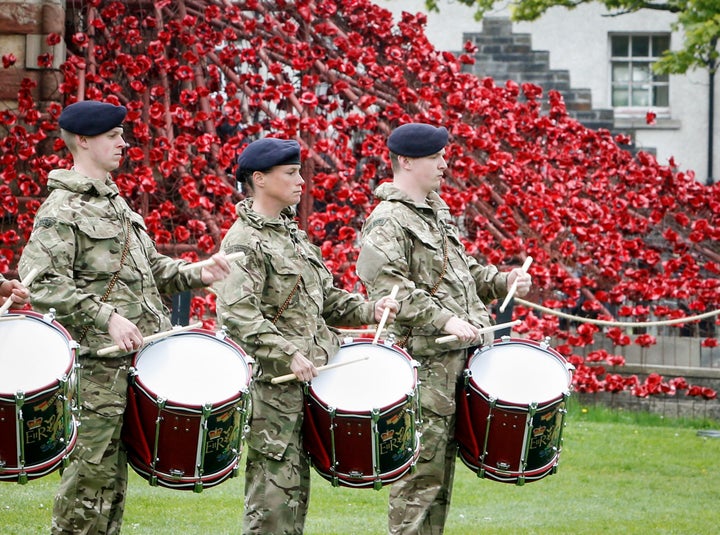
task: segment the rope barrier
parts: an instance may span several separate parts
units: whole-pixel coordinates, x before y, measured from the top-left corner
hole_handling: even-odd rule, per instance
[[[671,325],[691,322],[714,316],[720,315],[720,310],[716,310],[697,315],[667,320],[663,320],[643,322],[631,322],[602,320],[577,316],[552,309],[515,297],[515,301],[520,304],[543,312],[549,314],[571,320],[598,325],[616,327],[645,327]]]

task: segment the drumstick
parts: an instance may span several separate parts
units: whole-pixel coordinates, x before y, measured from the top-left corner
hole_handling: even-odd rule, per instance
[[[369,359],[369,355],[360,357],[342,362],[340,362],[326,365],[318,367],[316,371],[320,372],[347,365],[352,364]],[[297,379],[297,376],[293,373],[285,375],[276,377],[271,380],[271,384],[277,384],[291,381]]]
[[[0,322],[8,320],[11,320],[24,319],[28,316],[21,314],[16,314],[12,313],[14,314],[4,314],[0,316]]]
[[[148,343],[182,332],[202,327],[202,322],[198,322],[185,326],[180,326],[174,327],[170,330],[154,334],[143,338],[143,341],[140,348]],[[103,356],[123,350],[117,345],[103,347],[97,351],[97,356]]]
[[[370,334],[374,334],[377,330],[373,328],[338,328],[339,334],[349,336],[360,336]]]
[[[381,334],[390,312],[390,308],[386,306],[383,311],[380,322],[379,322],[374,339],[373,340],[372,345],[376,345]],[[390,299],[395,299],[399,290],[398,285],[394,285],[389,296]]]
[[[179,268],[179,272],[185,272],[193,269],[206,267],[212,265],[215,261],[211,258],[205,260],[193,263],[185,264]],[[231,253],[226,256],[227,261],[230,262],[241,258],[246,254],[241,251],[239,252]]]
[[[39,271],[37,268],[33,268],[28,274],[21,282],[27,289],[31,283],[32,283],[39,273]],[[13,302],[10,295],[6,300],[0,308],[0,315],[5,314],[11,307]]]
[[[506,296],[499,309],[500,313],[504,312],[506,307],[511,299],[514,295],[517,289],[517,278],[516,278]],[[527,273],[529,268],[532,263],[533,259],[531,256],[528,256],[522,266],[521,269],[523,273]]]
[[[478,335],[486,333],[491,332],[505,328],[513,327],[523,322],[520,320],[516,320],[506,323],[493,325],[488,327],[482,328],[478,330]],[[435,339],[436,344],[442,344],[452,342],[458,340],[458,338],[455,334],[441,337]]]

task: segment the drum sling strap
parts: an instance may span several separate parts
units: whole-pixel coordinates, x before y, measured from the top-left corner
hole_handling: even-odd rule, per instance
[[[448,260],[448,251],[447,238],[444,231],[442,231],[443,247],[443,263],[442,267],[441,272],[438,279],[432,288],[429,293],[432,298],[438,290],[444,276],[446,272]],[[404,348],[408,340],[412,333],[412,327],[410,327],[401,341],[399,341],[397,345]]]
[[[129,251],[131,228],[131,218],[126,216],[126,233],[125,240],[118,270],[113,275],[104,294],[100,299],[101,304],[102,303],[106,302],[120,275],[121,270],[125,263]],[[90,325],[86,325],[81,333],[78,342],[81,343],[85,338],[90,328]]]
[[[302,275],[298,275],[297,281],[288,296],[285,301],[278,310],[272,320],[273,325],[275,325],[283,313],[287,308],[292,298],[295,294],[299,287],[300,283],[302,279]]]

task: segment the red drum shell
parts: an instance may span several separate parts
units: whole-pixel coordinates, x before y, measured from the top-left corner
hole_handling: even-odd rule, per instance
[[[402,348],[381,341],[374,345],[370,339],[359,338],[345,343],[327,364],[332,364],[367,357],[365,360],[323,371],[312,382],[307,390],[303,429],[304,445],[317,472],[336,486],[379,488],[400,478],[407,473],[418,459],[420,443],[414,427],[418,409],[416,364]]]
[[[0,480],[11,480],[23,483],[29,479],[45,476],[65,464],[77,441],[77,424],[73,413],[76,397],[75,344],[66,330],[49,315],[44,316],[31,310],[5,315],[0,323]]]
[[[461,458],[468,467],[479,475],[496,481],[520,484],[540,479],[556,470],[561,449],[566,400],[571,390],[572,367],[561,355],[543,343],[520,339],[504,339],[491,346],[480,348],[468,360],[465,383],[458,390],[456,437]]]
[[[216,485],[236,474],[241,453],[242,435],[246,417],[252,361],[237,344],[211,331],[196,329],[171,335],[145,347],[134,356],[122,437],[128,452],[128,461],[135,471],[154,485],[175,489],[200,491],[204,488]]]

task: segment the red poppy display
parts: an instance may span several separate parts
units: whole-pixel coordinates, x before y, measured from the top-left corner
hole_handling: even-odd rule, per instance
[[[467,250],[483,262],[518,266],[525,254],[532,255],[533,299],[550,308],[573,311],[591,317],[643,322],[651,317],[682,317],[720,308],[720,185],[705,186],[672,161],[662,166],[651,154],[624,150],[630,138],[587,128],[569,116],[561,94],[527,83],[481,79],[464,71],[477,47],[466,42],[461,56],[435,50],[424,34],[425,15],[404,13],[399,21],[368,0],[298,1],[278,9],[259,1],[192,0],[123,2],[67,1],[68,20],[83,20],[84,26],[64,36],[68,57],[57,72],[56,103],[39,100],[37,82],[28,78],[20,82],[16,109],[0,111],[0,200],[0,270],[10,269],[31,228],[50,168],[71,166],[55,125],[61,106],[82,99],[100,99],[125,105],[129,111],[125,135],[131,147],[116,179],[122,192],[146,220],[149,231],[162,251],[175,256],[206,256],[214,251],[235,217],[233,206],[242,196],[234,181],[234,162],[244,143],[268,134],[301,141],[306,188],[298,210],[299,222],[321,249],[339,284],[361,290],[355,271],[358,232],[374,203],[372,189],[392,176],[384,140],[391,129],[410,120],[441,124],[449,129],[448,168],[441,192],[463,233]],[[517,331],[535,340],[554,335],[567,356],[604,338],[621,348],[634,344],[646,349],[656,342],[652,335],[582,324],[574,330],[556,318],[516,306],[515,316],[525,320]],[[616,390],[620,383],[642,395],[664,390],[655,384],[628,385],[611,374],[603,378],[579,357],[575,383],[579,391]],[[705,322],[703,348],[717,347],[717,323]],[[206,318],[211,308],[202,298],[194,298],[193,316]],[[620,367],[622,356],[593,353],[592,360]],[[2,67],[9,71],[17,68],[14,55],[4,54]],[[59,44],[61,35],[49,34],[47,44]]]

